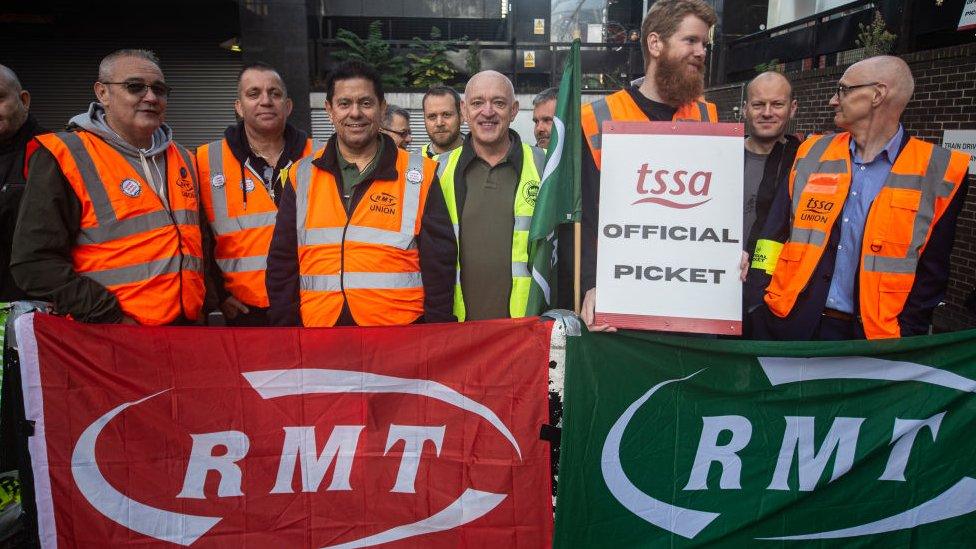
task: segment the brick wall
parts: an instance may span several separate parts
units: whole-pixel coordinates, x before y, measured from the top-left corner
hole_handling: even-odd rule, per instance
[[[976,43],[941,49],[924,51],[902,56],[910,66],[916,81],[915,94],[901,120],[910,134],[941,145],[944,129],[976,129]],[[963,302],[976,285],[976,190],[971,190],[959,219],[951,261],[951,275],[945,305],[936,312],[935,324],[937,330],[955,330],[976,327],[976,316],[965,309]],[[846,65],[787,74],[793,83],[799,109],[790,130],[806,133],[820,133],[833,131],[833,111],[827,104],[836,87],[836,83],[846,69]],[[740,83],[707,90],[706,97],[717,104],[721,121],[740,121],[735,107],[740,107],[741,87]],[[976,184],[976,178],[971,173],[970,184]]]

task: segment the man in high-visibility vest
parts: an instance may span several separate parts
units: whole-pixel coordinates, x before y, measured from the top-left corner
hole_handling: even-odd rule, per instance
[[[528,233],[545,162],[545,152],[522,142],[518,134],[509,127],[519,109],[511,80],[496,71],[484,71],[473,76],[466,86],[462,111],[471,131],[461,147],[439,157],[438,174],[459,244],[458,269],[454,294],[454,313],[460,321],[525,316],[531,277],[528,265]]]
[[[163,123],[170,89],[165,81],[155,54],[146,50],[119,50],[102,59],[94,89],[97,99],[86,112],[72,118],[66,132],[37,136],[40,148],[34,153],[14,239],[11,267],[16,283],[25,291],[52,302],[56,310],[84,322],[156,325],[196,323],[200,320],[204,299],[203,246],[199,215],[198,184],[192,156],[172,140],[172,131]]]
[[[551,138],[551,132],[555,115],[556,104],[559,90],[557,87],[551,87],[537,94],[533,99],[533,112],[532,119],[534,126],[534,135],[536,139],[536,146],[544,150],[547,149]]]
[[[599,187],[601,166],[602,124],[606,121],[691,121],[718,122],[716,106],[703,100],[705,57],[710,27],[716,23],[716,12],[703,0],[660,0],[651,6],[642,23],[640,42],[646,67],[645,76],[627,88],[583,106],[581,113],[583,133],[581,185],[583,205],[582,228],[581,288],[584,293],[581,316],[591,331],[614,330],[609,325],[594,326]]]
[[[456,249],[453,232],[439,184],[435,178],[436,162],[399,148],[389,136],[380,134],[380,122],[386,105],[381,80],[374,68],[351,60],[338,66],[327,78],[325,108],[336,130],[323,150],[294,164],[282,196],[268,256],[266,282],[270,304],[268,316],[273,325],[329,326],[342,325],[370,326],[453,321],[451,305]]]
[[[422,147],[422,153],[429,158],[451,151],[460,147],[462,143],[461,128],[462,121],[460,104],[461,100],[458,92],[449,86],[434,85],[425,92],[422,101],[425,129],[431,141]]]
[[[754,337],[761,339],[812,340],[879,339],[927,333],[934,309],[944,297],[949,275],[949,261],[957,219],[967,192],[968,156],[908,136],[899,120],[913,93],[914,81],[908,65],[898,57],[878,56],[856,63],[845,71],[829,104],[835,110],[834,123],[845,132],[808,138],[797,151],[796,162],[774,203],[754,252],[750,277],[768,278],[763,304],[751,316]]]
[[[318,149],[306,133],[287,122],[293,106],[283,79],[273,67],[263,63],[255,63],[242,68],[238,80],[238,96],[234,107],[241,122],[226,128],[223,139],[200,146],[196,151],[202,206],[214,238],[213,261],[210,271],[215,275],[210,280],[227,323],[233,326],[266,326],[268,301],[265,280],[266,257],[274,226],[277,209],[288,170],[294,162]]]

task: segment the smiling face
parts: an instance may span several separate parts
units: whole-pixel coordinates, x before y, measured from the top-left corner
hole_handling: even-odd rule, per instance
[[[747,134],[754,139],[767,142],[779,140],[785,132],[790,120],[795,113],[797,104],[795,99],[791,99],[791,90],[789,82],[782,75],[771,75],[758,77],[747,87],[747,96],[744,108],[744,116]]]
[[[145,88],[139,93],[131,93],[125,85],[96,82],[95,87],[96,96],[105,109],[106,119],[110,127],[124,139],[134,145],[141,146],[150,141],[153,133],[164,121],[168,97],[164,94],[160,96],[150,88]],[[140,57],[129,56],[119,58],[112,63],[108,82],[114,82],[151,84],[165,84],[165,80],[159,67],[150,61]]]
[[[331,101],[326,100],[325,107],[336,129],[337,139],[347,148],[356,150],[368,147],[376,139],[380,129],[380,120],[387,105],[379,102],[372,84],[369,80],[359,77],[336,81]]]
[[[515,99],[511,83],[504,75],[491,71],[476,74],[469,82],[465,91],[465,98],[462,104],[462,110],[471,131],[472,138],[476,143],[488,146],[501,144],[507,139],[509,127],[518,111],[518,103]]]
[[[238,98],[235,103],[235,109],[239,117],[243,120],[245,127],[262,134],[277,135],[283,134],[287,119],[291,112],[293,107],[291,99],[286,96],[285,89],[280,77],[275,71],[270,70],[248,69],[241,75]]]
[[[705,59],[709,28],[705,21],[693,15],[688,15],[682,20],[674,34],[666,40],[662,40],[655,34],[650,35],[648,42],[649,56],[654,67],[654,80],[659,94],[666,102],[677,107],[699,98],[703,92]]]

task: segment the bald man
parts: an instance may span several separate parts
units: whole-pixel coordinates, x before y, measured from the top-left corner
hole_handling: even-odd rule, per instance
[[[841,133],[810,138],[800,146],[794,166],[776,198],[753,256],[749,277],[767,281],[763,303],[749,315],[756,339],[796,340],[832,340],[893,338],[927,333],[934,309],[944,297],[949,274],[949,259],[958,215],[965,199],[969,156],[933,145],[907,135],[899,120],[915,88],[911,71],[903,59],[879,55],[848,67],[829,102]]]
[[[473,76],[467,84],[460,110],[471,131],[460,147],[439,157],[438,176],[459,243],[458,271],[454,295],[454,313],[459,321],[528,316],[540,311],[526,311],[531,276],[528,267],[528,232],[545,163],[545,151],[521,142],[520,136],[509,127],[519,110],[512,83],[506,76],[495,71],[483,71]]]

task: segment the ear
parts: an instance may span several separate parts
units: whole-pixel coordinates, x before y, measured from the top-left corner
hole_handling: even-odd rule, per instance
[[[797,111],[798,105],[798,103],[796,99],[791,100],[790,113],[790,118],[796,117],[795,116]]]
[[[654,32],[648,34],[647,39],[647,47],[648,59],[658,59],[663,51],[665,45],[659,34]]]
[[[293,102],[291,98],[286,98],[284,107],[285,113],[285,117],[286,119],[291,116],[290,115],[293,109]]]
[[[240,99],[236,99],[234,105],[235,110],[236,114],[239,119],[243,119],[243,114]]]
[[[109,93],[108,92],[108,86],[97,81],[94,85],[94,92],[99,103],[106,105]]]
[[[460,111],[462,121],[465,123],[470,123],[467,116],[467,112],[466,101],[462,100],[460,104],[461,108],[461,113]]]
[[[519,104],[518,100],[514,100],[512,105],[511,114],[511,121],[514,121],[515,118],[519,112]]]
[[[874,95],[872,101],[872,106],[875,107],[879,106],[886,100],[889,90],[887,86],[884,83],[876,85]]]
[[[29,92],[26,90],[22,90],[19,95],[20,95],[20,99],[25,108],[29,110],[30,106],[31,98]]]
[[[324,108],[328,116],[330,122],[331,122],[334,126],[335,122],[332,110],[332,106],[329,100],[325,100],[324,103]]]

